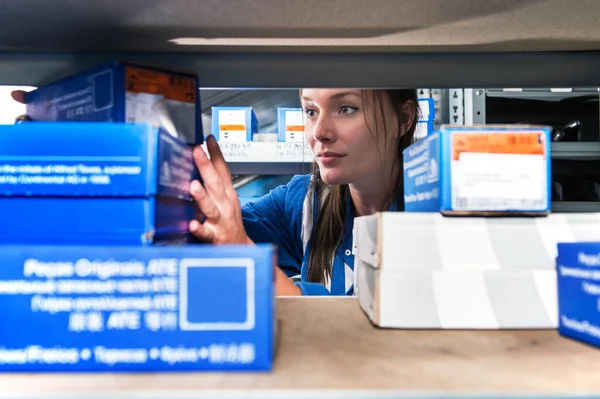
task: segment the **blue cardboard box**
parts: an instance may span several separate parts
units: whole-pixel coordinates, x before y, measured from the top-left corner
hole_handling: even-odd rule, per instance
[[[280,107],[278,110],[278,141],[283,142],[305,142],[304,132],[305,128],[304,111],[302,108],[286,108]]]
[[[594,242],[582,242],[578,243],[559,243],[557,263],[558,281],[559,329],[560,334],[595,346],[600,347],[600,243]]]
[[[224,370],[270,370],[273,364],[275,340],[274,279],[275,251],[271,245],[235,246],[186,245],[161,247],[93,246],[0,246],[0,253],[3,263],[0,273],[0,306],[7,310],[0,323],[0,372],[130,372]]]
[[[420,110],[419,121],[435,121],[435,111],[434,102],[433,98],[418,98],[418,102]]]
[[[196,209],[189,193],[189,185],[195,170],[190,147],[162,130],[146,125],[119,123],[39,123],[0,126],[0,212],[2,219],[0,226],[0,242],[9,243],[108,243],[143,244],[189,238],[188,223],[194,217]]]
[[[254,111],[251,107],[221,106],[214,106],[212,109],[212,134],[218,142],[249,142],[253,141],[253,134],[258,132],[259,128],[259,123]]]
[[[198,77],[194,74],[170,71],[151,67],[119,62],[110,62],[56,81],[40,87],[26,94],[26,113],[34,121],[126,122],[133,123],[144,123],[163,128],[189,144],[203,144],[203,137]]]
[[[550,128],[542,126],[507,125],[459,126],[442,126],[438,131],[414,143],[403,151],[405,212],[439,212],[450,215],[522,214],[547,215],[551,208],[551,183]]]

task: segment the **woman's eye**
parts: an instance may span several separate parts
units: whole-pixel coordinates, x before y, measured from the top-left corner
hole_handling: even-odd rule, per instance
[[[354,113],[358,110],[356,107],[346,106],[342,106],[340,109],[340,113],[343,115],[350,115]]]
[[[316,111],[315,111],[311,109],[305,109],[304,111],[306,115],[308,118],[312,118],[316,116]]]

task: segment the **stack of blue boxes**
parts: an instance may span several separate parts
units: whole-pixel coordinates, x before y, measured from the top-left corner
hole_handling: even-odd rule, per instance
[[[171,370],[270,370],[273,362],[275,325],[273,290],[274,248],[270,246],[216,246],[192,242],[187,227],[197,212],[189,192],[189,185],[196,173],[188,140],[174,136],[164,127],[141,123],[126,123],[115,110],[106,113],[107,120],[66,121],[59,114],[76,95],[68,91],[70,81],[52,84],[52,96],[61,91],[60,100],[44,99],[44,87],[29,95],[28,112],[46,102],[49,112],[29,123],[0,127],[0,254],[3,263],[0,273],[0,306],[7,310],[0,326],[0,371],[148,371]],[[158,80],[166,85],[178,82],[174,79]],[[116,88],[111,96],[121,98],[123,94]]]

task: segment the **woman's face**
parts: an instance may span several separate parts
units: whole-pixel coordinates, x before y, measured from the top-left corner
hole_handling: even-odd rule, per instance
[[[381,118],[381,111],[373,93],[365,90],[367,97],[363,99],[363,90],[349,89],[303,89],[301,95],[301,100],[305,115],[305,131],[306,139],[317,160],[321,177],[326,184],[378,184],[385,170],[385,161],[396,157],[396,145],[398,138],[398,117],[386,96],[383,100],[383,113],[386,118]]]

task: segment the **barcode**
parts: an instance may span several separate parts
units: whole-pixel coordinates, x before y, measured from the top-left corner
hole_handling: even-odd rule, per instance
[[[500,210],[504,209],[523,210],[528,210],[543,209],[548,205],[544,199],[516,199],[510,198],[476,197],[472,198],[464,197],[455,197],[454,206],[454,210]]]

